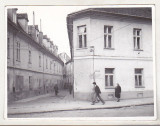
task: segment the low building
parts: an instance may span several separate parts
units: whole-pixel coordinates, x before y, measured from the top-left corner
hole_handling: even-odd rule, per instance
[[[7,46],[7,68],[8,100],[9,102],[33,96],[51,92],[52,91],[55,84],[62,85],[63,81],[63,68],[64,64],[63,62],[57,55],[58,48],[53,43],[46,35],[43,35],[43,32],[38,29],[38,25],[33,24],[29,26],[28,23],[28,16],[26,13],[20,14],[15,13],[18,9],[15,8],[11,9],[7,9],[8,13]]]
[[[106,100],[110,100],[114,99],[114,88],[118,82],[122,89],[122,99],[132,98],[149,97],[153,97],[153,53],[152,30],[152,13],[151,8],[90,8],[68,14],[67,19],[67,23],[68,33],[70,44],[71,54],[71,58],[74,62],[73,63],[74,68],[73,72],[74,76],[74,90],[75,98],[80,99],[90,99],[91,88],[94,81],[96,81],[100,88],[102,93],[102,97]]]

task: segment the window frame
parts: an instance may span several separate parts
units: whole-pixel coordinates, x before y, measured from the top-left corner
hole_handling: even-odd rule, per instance
[[[10,38],[8,36],[7,41],[7,58],[10,59]]]
[[[29,76],[29,90],[32,90],[32,76]]]
[[[114,49],[113,35],[113,26],[109,25],[104,25],[104,49]],[[109,47],[108,35],[109,36],[111,36],[111,47]],[[108,32],[108,28],[111,28],[111,33]],[[107,33],[105,29],[107,28]],[[107,36],[107,40],[106,37],[105,36]]]
[[[39,55],[39,67],[41,67],[41,55]]]
[[[46,57],[46,69],[48,69],[48,59]]]
[[[105,80],[104,78],[105,82],[105,87],[106,89],[110,88],[114,88],[114,80],[115,72],[115,68],[106,68],[104,69],[105,75]],[[111,86],[110,82],[110,78],[112,75],[113,79],[113,85]],[[112,73],[106,73],[106,69],[112,69]],[[108,76],[108,87],[106,84],[106,76]]]
[[[133,28],[133,43],[134,51],[143,51],[142,46],[142,29],[138,28]],[[139,40],[139,44],[138,45],[137,39],[140,38]],[[138,36],[137,34],[138,30],[140,34]]]
[[[86,49],[87,48],[87,26],[85,25],[79,25],[81,26],[77,26],[77,32],[78,44],[78,48],[81,49]],[[80,33],[79,34],[79,30],[81,27],[85,27],[86,32]],[[82,44],[80,48],[80,45],[79,36],[82,36]],[[86,37],[84,37],[85,35]]]
[[[28,52],[29,60],[28,58],[28,63],[31,64],[32,64],[32,54],[30,49]]]
[[[52,70],[52,61],[50,61],[50,70]]]
[[[134,80],[135,82],[134,82],[135,88],[145,88],[145,86],[144,86],[144,81],[143,82],[144,78],[143,79],[144,69],[143,68],[136,68],[134,69]],[[141,73],[136,73],[136,70],[141,70]],[[139,77],[141,76],[141,82],[142,84],[140,85],[139,83],[140,83]],[[137,81],[136,81],[136,78],[137,78]],[[138,82],[138,83],[137,83]]]
[[[20,62],[20,42],[18,40],[16,43],[16,61]]]

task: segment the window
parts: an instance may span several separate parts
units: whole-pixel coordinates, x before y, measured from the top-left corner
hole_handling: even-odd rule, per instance
[[[135,87],[143,87],[143,69],[141,68],[142,69],[137,69],[136,67],[135,72]]]
[[[39,79],[39,90],[41,87],[41,79]]]
[[[104,48],[113,48],[112,36],[112,32],[113,26],[104,26]]]
[[[141,40],[141,29],[133,29],[133,34],[134,48],[136,50],[141,50],[142,45]]]
[[[39,55],[39,67],[41,67],[41,55]]]
[[[24,80],[23,82],[23,76],[16,75],[16,78],[15,89],[13,90],[18,91],[22,91],[23,89],[23,84]]]
[[[55,74],[56,64],[54,60],[54,72]]]
[[[48,69],[48,60],[46,58],[46,69]]]
[[[78,26],[78,43],[79,41],[78,45],[79,43],[79,48],[83,48],[87,47],[87,31],[86,26]]]
[[[10,76],[11,75],[7,74],[7,90],[10,91]]]
[[[31,51],[29,49],[29,62],[31,65]]]
[[[19,61],[20,61],[20,42],[17,42],[16,49],[16,60]]]
[[[29,90],[32,90],[32,76],[29,76]]]
[[[52,69],[52,61],[50,61],[50,69]]]
[[[10,58],[10,38],[6,39],[8,40],[7,43],[7,58]]]
[[[114,85],[114,68],[105,68],[105,87],[113,87]]]

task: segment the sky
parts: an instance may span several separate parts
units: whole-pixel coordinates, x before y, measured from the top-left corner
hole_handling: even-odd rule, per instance
[[[48,36],[53,42],[54,44],[58,46],[58,54],[64,52],[66,52],[70,57],[70,49],[68,35],[67,31],[66,18],[68,14],[73,12],[88,8],[87,6],[13,6],[9,8],[18,8],[17,13],[27,13],[29,21],[28,24],[31,25],[33,24],[33,12],[34,10],[35,18],[35,25],[39,25],[38,26],[40,30],[40,18],[41,20],[41,27],[43,34]]]

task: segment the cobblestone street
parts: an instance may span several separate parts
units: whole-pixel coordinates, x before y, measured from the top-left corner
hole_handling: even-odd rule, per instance
[[[61,90],[57,96],[53,93],[48,94],[40,96],[33,98],[24,99],[13,103],[8,105],[8,117],[11,118],[26,118],[24,117],[30,118],[34,117],[35,118],[41,117],[45,118],[50,117],[119,117],[132,116],[130,117],[137,116],[154,116],[154,110],[153,99],[151,98],[133,99],[123,100],[123,98],[120,102],[112,101],[106,101],[106,105],[102,105],[100,102],[95,104],[96,105],[91,105],[91,102],[87,101],[83,101],[75,100],[72,95],[69,94],[68,90]]]
[[[86,110],[70,111],[62,111],[56,112],[40,113],[23,114],[13,115],[9,115],[9,118],[37,118],[41,117],[45,118],[50,117],[139,117],[139,115],[142,116],[153,116],[154,114],[153,105],[145,105],[143,106],[136,106],[126,107],[114,109],[102,109],[90,110]]]

